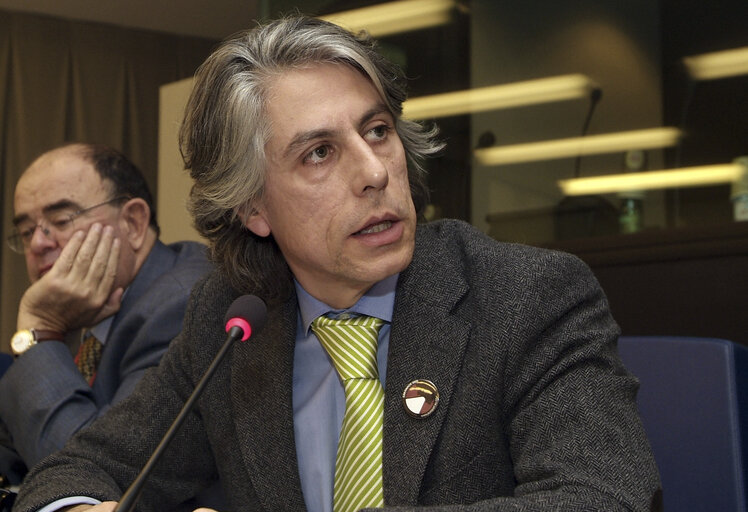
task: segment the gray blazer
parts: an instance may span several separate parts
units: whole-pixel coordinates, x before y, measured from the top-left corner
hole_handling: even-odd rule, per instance
[[[89,387],[75,366],[68,347],[62,342],[44,342],[19,358],[0,380],[0,420],[10,437],[10,447],[6,439],[0,454],[0,472],[7,471],[12,477],[24,469],[17,459],[19,453],[26,466],[30,467],[44,457],[57,450],[76,432],[93,421],[110,407],[131,393],[147,368],[156,366],[171,341],[179,332],[190,291],[195,282],[209,271],[205,246],[190,241],[168,245],[157,242],[125,294],[121,307],[113,319],[93,386]]]
[[[617,329],[602,292],[586,265],[566,254],[494,242],[463,223],[450,220],[418,228],[414,262],[401,274],[397,288],[386,379],[383,464],[385,504],[404,507],[454,505],[450,510],[648,510],[659,488],[658,473],[634,404],[638,382],[624,369],[616,352]],[[305,509],[296,462],[292,408],[292,365],[297,313],[296,297],[269,311],[265,330],[247,342],[235,345],[154,472],[140,502],[141,510],[168,509],[219,477],[233,510],[301,511]],[[33,510],[61,496],[85,494],[101,499],[117,499],[135,476],[223,342],[223,314],[237,294],[218,273],[195,287],[181,335],[175,340],[158,369],[147,374],[134,394],[31,473],[15,507],[20,512]],[[426,419],[408,416],[400,398],[407,384],[418,377],[434,381],[442,397],[437,410]]]

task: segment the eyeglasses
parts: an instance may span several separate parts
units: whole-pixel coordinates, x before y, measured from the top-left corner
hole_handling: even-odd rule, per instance
[[[68,209],[61,209],[43,215],[42,220],[36,224],[29,222],[22,222],[14,228],[14,233],[7,238],[7,242],[10,249],[17,253],[22,254],[30,247],[31,241],[38,227],[46,237],[51,238],[63,237],[74,232],[75,226],[75,220],[82,215],[96,208],[117,202],[131,199],[127,196],[119,196],[114,198],[92,206],[72,212]]]

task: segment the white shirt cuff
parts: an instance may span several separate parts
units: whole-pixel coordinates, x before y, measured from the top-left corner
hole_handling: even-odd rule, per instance
[[[45,506],[36,512],[53,512],[69,506],[85,504],[97,505],[101,503],[100,501],[89,497],[81,496],[73,496],[60,499]]]

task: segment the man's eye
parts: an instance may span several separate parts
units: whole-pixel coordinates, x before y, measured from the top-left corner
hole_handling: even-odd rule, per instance
[[[322,145],[317,147],[310,152],[304,160],[310,163],[315,164],[320,163],[330,156],[330,147],[326,145]]]
[[[35,232],[35,227],[28,227],[30,228],[25,228],[18,231],[18,233],[19,237],[23,240],[30,240],[33,236],[34,230]]]
[[[385,139],[390,129],[389,125],[383,124],[373,128],[368,132],[376,139]]]
[[[67,216],[54,217],[49,219],[49,224],[53,226],[56,230],[64,230],[72,224],[72,219],[66,215]]]

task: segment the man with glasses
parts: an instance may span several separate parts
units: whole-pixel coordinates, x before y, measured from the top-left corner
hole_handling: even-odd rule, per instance
[[[18,484],[29,467],[59,448],[76,432],[93,421],[114,403],[129,395],[146,369],[157,364],[172,338],[179,332],[189,292],[194,282],[209,269],[204,246],[190,241],[167,245],[159,241],[159,229],[150,192],[140,171],[124,155],[108,147],[85,144],[70,144],[51,150],[34,161],[17,182],[14,199],[14,233],[7,239],[11,249],[24,256],[30,283],[18,306],[17,329],[10,346],[17,359],[0,379],[0,472],[13,484]]]

